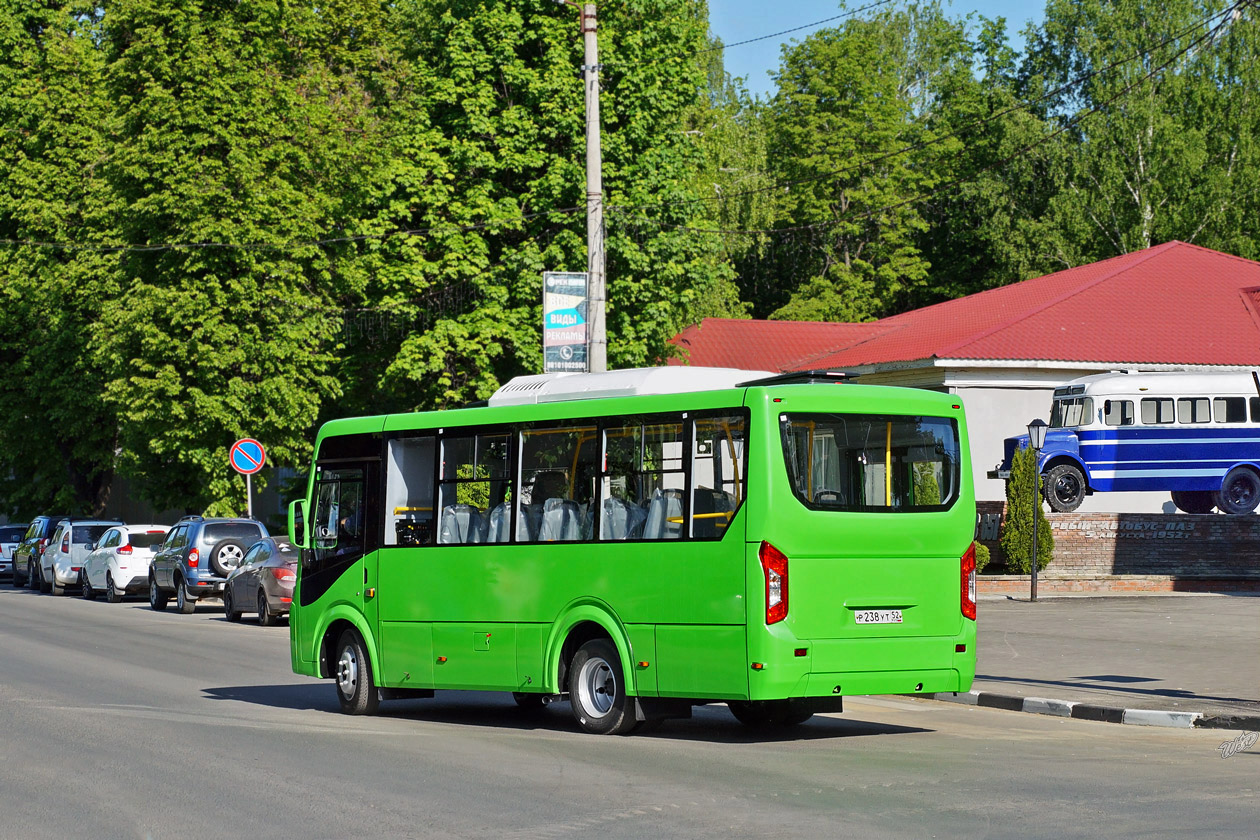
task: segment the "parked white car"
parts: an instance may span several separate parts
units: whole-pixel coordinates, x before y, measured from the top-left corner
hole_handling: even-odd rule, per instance
[[[170,526],[158,524],[135,525],[120,525],[105,531],[91,548],[81,568],[81,584],[83,597],[92,600],[103,593],[111,604],[120,602],[125,595],[146,593],[149,567]]]
[[[13,571],[13,554],[17,547],[22,541],[28,526],[24,524],[10,523],[0,526],[0,576],[7,577],[12,577]]]
[[[107,529],[124,524],[117,520],[81,520],[65,519],[59,523],[40,559],[40,592],[64,595],[67,587],[79,585],[81,565],[88,553],[88,546],[97,542]]]

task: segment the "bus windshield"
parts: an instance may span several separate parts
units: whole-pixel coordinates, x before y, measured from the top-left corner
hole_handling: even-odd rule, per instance
[[[786,463],[795,496],[809,508],[820,510],[892,512],[938,511],[950,508],[958,498],[960,442],[956,422],[948,418],[912,416],[849,414],[782,414],[781,431]]]
[[[1054,399],[1052,405],[1050,427],[1055,428],[1068,428],[1088,425],[1091,421],[1093,413],[1093,400],[1089,397],[1075,397],[1066,399]]]

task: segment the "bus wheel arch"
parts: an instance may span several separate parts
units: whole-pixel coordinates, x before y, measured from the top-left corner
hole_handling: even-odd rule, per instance
[[[1217,507],[1224,513],[1232,515],[1244,515],[1253,512],[1260,501],[1260,473],[1251,465],[1239,465],[1230,469],[1223,479],[1221,487],[1216,496]]]
[[[339,654],[339,644],[345,631],[352,630],[357,633],[363,645],[374,686],[380,686],[379,665],[374,638],[365,626],[348,614],[338,613],[330,617],[328,624],[324,627],[319,636],[318,658],[320,677],[336,679]]]
[[[1063,458],[1048,462],[1043,473],[1044,479],[1043,495],[1052,509],[1057,512],[1068,512],[1076,510],[1089,492],[1089,487],[1086,472],[1078,463],[1071,459]]]
[[[631,653],[627,632],[608,607],[602,604],[588,602],[570,606],[553,625],[547,645],[547,675],[545,687],[557,694],[567,690],[569,668],[578,651],[585,643],[602,637],[610,641],[616,650],[631,693],[635,693]]]

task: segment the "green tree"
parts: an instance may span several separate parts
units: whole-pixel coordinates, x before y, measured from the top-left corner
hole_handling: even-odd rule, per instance
[[[1016,567],[1023,573],[1030,573],[1032,566],[1032,541],[1033,527],[1037,528],[1037,547],[1038,569],[1044,569],[1052,559],[1054,546],[1053,535],[1042,506],[1042,482],[1036,468],[1036,458],[1030,448],[1017,449],[1012,460],[1011,476],[1006,485],[1006,510],[1000,541],[1008,567]]]
[[[0,262],[0,355],[5,373],[0,382],[0,497],[9,514],[25,518],[51,508],[72,512],[101,514],[112,486],[119,423],[114,409],[100,400],[107,372],[99,363],[99,344],[108,327],[99,317],[101,303],[117,294],[117,258],[92,247],[110,239],[119,208],[102,176],[102,164],[109,152],[110,108],[104,90],[104,63],[96,45],[102,29],[98,3],[35,3],[0,1],[0,239],[81,244],[76,250],[32,245],[5,247]]]
[[[243,481],[226,468],[227,447],[242,434],[264,440],[274,464],[299,464],[310,454],[311,429],[323,401],[337,395],[338,383],[329,375],[335,335],[317,306],[340,281],[339,266],[319,247],[293,247],[337,229],[357,180],[372,174],[375,120],[369,105],[382,92],[363,68],[385,59],[377,49],[382,13],[378,4],[348,0],[310,8],[260,0],[236,3],[118,0],[106,12],[104,29],[109,93],[117,108],[117,132],[106,170],[113,190],[126,209],[119,233],[128,244],[185,243],[189,246],[130,251],[123,262],[124,288],[104,309],[111,340],[100,361],[113,372],[103,396],[120,418],[121,467],[157,505],[223,513],[243,510]]]
[[[930,266],[917,244],[927,225],[917,201],[940,182],[941,159],[956,152],[957,141],[936,142],[928,119],[940,80],[969,70],[970,52],[963,27],[946,19],[937,3],[913,4],[847,20],[840,27],[819,31],[786,51],[777,78],[779,89],[771,105],[772,137],[770,156],[778,166],[779,181],[791,185],[779,227],[793,235],[782,240],[781,276],[802,278],[789,299],[772,318],[862,321],[907,309],[928,283]]]

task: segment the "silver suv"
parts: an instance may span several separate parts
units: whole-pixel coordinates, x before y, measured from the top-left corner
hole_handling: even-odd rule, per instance
[[[242,518],[206,518],[199,516],[189,516],[181,519],[168,533],[155,555],[149,570],[148,582],[150,607],[158,612],[164,610],[173,594],[179,613],[191,614],[195,609],[197,601],[205,598],[222,599],[224,583],[228,574],[239,565],[247,547],[269,535],[264,526],[255,520]]]
[[[85,520],[65,519],[58,524],[39,560],[37,571],[40,592],[63,595],[68,586],[77,586],[80,578],[80,568],[90,551],[89,546],[99,540],[103,533],[113,527],[125,524],[117,520]]]

